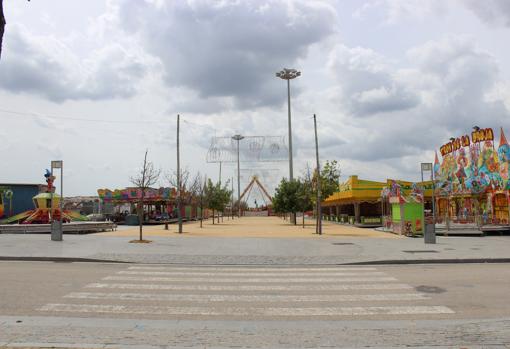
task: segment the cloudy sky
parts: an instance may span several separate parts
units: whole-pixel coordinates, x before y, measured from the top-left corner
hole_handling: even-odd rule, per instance
[[[303,75],[291,83],[292,93],[295,172],[299,173],[314,159],[312,114],[317,113],[321,158],[340,161],[343,179],[354,174],[373,180],[392,178],[418,180],[420,162],[433,160],[434,151],[451,137],[469,133],[473,125],[496,128],[502,126],[510,133],[510,1],[504,0],[323,0],[167,0],[112,0],[5,1],[7,24],[0,70],[0,182],[42,182],[44,170],[52,159],[64,159],[66,195],[95,195],[96,189],[125,187],[143,159],[144,149],[149,148],[149,158],[166,173],[175,169],[176,114],[182,114],[182,155],[184,166],[218,179],[218,164],[206,164],[206,154],[212,137],[236,134],[282,136],[287,135],[286,82],[275,77],[275,72],[287,66],[301,70]],[[266,172],[277,178],[288,174],[286,163],[265,163]],[[234,166],[223,167],[224,178],[234,176]],[[256,165],[244,163],[245,177]]]

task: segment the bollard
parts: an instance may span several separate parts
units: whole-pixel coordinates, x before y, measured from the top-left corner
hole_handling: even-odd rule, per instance
[[[427,224],[425,225],[424,240],[425,244],[436,244],[436,237],[435,228],[435,224]]]
[[[165,228],[163,229],[168,230],[168,222],[165,222]]]

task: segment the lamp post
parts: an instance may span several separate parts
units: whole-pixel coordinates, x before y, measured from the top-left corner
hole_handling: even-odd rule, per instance
[[[432,163],[421,163],[421,174],[422,184],[424,189],[423,194],[425,199],[425,188],[423,184],[424,182],[424,172],[430,171],[430,178],[432,182],[432,223],[429,228],[424,219],[423,220],[424,238],[424,242],[434,244],[436,243],[435,228],[435,202],[434,193],[435,189],[434,180],[434,172]]]
[[[237,134],[232,137],[233,140],[237,141],[237,176],[238,196],[238,216],[240,219],[241,215],[241,211],[240,196],[240,159],[239,144],[240,140],[244,139],[244,136]]]
[[[301,76],[301,72],[295,69],[291,69],[285,68],[281,71],[276,73],[276,77],[280,78],[287,81],[288,103],[288,125],[289,159],[289,180],[292,181],[293,179],[293,162],[292,139],[291,115],[290,85],[290,80],[294,79]]]
[[[284,68],[282,71],[276,73],[276,77],[280,78],[287,81],[288,103],[288,126],[289,160],[289,181],[293,181],[293,157],[292,138],[291,115],[291,110],[290,87],[290,80],[301,76],[301,72],[295,69]],[[291,223],[296,223],[296,217],[295,213],[291,213]]]
[[[51,207],[50,209],[52,221],[51,224],[51,241],[63,241],[63,202],[64,198],[63,191],[63,160],[58,160],[56,161],[51,161],[51,174],[53,177],[53,169],[60,169],[60,180],[61,188],[59,206],[60,214],[59,221],[55,221],[53,211],[53,191],[51,194],[51,204],[50,202]]]

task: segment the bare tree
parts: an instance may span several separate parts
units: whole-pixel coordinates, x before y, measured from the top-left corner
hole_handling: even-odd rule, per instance
[[[144,212],[143,208],[145,195],[145,191],[157,182],[159,178],[161,171],[155,168],[152,162],[147,161],[148,148],[145,153],[144,159],[143,166],[140,171],[135,177],[131,177],[130,181],[136,188],[140,189],[141,193],[141,197],[137,205],[137,209],[139,221],[139,241],[143,241],[143,224]]]
[[[177,188],[177,193],[181,194],[177,198],[178,204],[178,209],[179,211],[182,204],[187,205],[194,204],[198,204],[202,181],[200,173],[198,173],[193,177],[188,169],[182,169],[180,175],[180,188],[178,188],[178,174],[176,170],[171,174],[166,176],[169,183],[173,187]],[[182,234],[182,219],[179,219],[178,226],[178,232]]]
[[[4,31],[6,23],[3,7],[3,0],[0,0],[0,58],[1,56],[2,50],[2,46]]]
[[[207,192],[206,194],[207,188],[207,176],[204,176],[203,181],[200,181],[199,196],[200,217],[200,228],[204,227],[203,226],[204,207],[208,206],[207,205],[207,201],[206,199],[207,197]]]

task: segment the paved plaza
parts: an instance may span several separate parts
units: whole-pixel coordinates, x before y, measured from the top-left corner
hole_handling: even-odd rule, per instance
[[[123,227],[115,232],[80,235],[66,234],[61,242],[51,241],[49,234],[0,234],[0,259],[77,261],[82,260],[142,263],[162,263],[204,265],[331,265],[357,263],[379,263],[472,262],[499,262],[510,261],[510,236],[462,237],[437,237],[437,244],[424,244],[423,238],[409,238],[377,231],[330,223],[325,223],[324,235],[314,234],[314,227],[309,223],[304,229],[274,217],[236,219],[232,221],[224,219],[223,223],[212,225],[211,221],[204,222],[204,229],[196,222],[184,224],[184,234],[176,234],[176,225],[170,225],[168,231],[162,226],[144,226],[144,237],[152,242],[145,244],[128,242],[139,237],[137,227]]]
[[[301,217],[298,217],[296,225],[289,224],[289,220],[273,216],[268,217],[247,217],[237,218],[223,217],[220,221],[213,224],[211,219],[203,221],[203,227],[197,222],[186,223],[183,230],[186,236],[226,237],[282,238],[317,238],[315,231],[314,219],[305,219],[305,225],[303,229]],[[323,235],[334,237],[362,237],[385,238],[398,238],[397,235],[377,231],[373,229],[359,228],[353,226],[336,224],[329,222],[323,222]],[[148,226],[144,226],[144,236],[174,236],[177,229],[177,225],[173,224],[169,226],[169,230],[164,230],[164,225]],[[137,238],[139,233],[138,227],[123,227],[117,231],[103,233],[104,236],[127,236]]]

